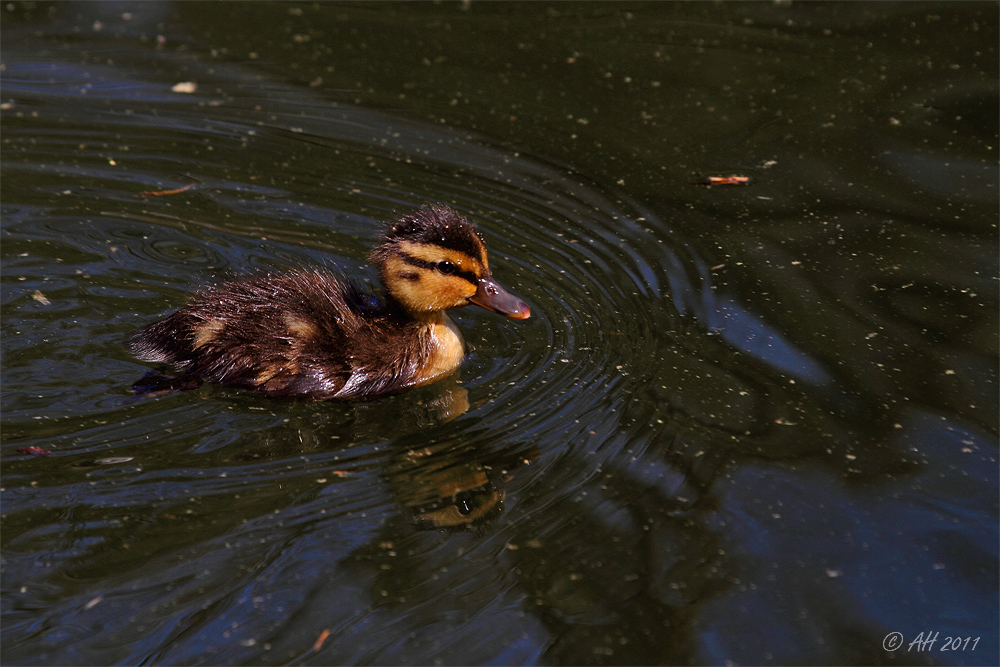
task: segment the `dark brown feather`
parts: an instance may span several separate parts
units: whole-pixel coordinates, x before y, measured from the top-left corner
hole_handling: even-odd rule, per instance
[[[465,218],[449,207],[438,205],[421,207],[414,211],[402,214],[386,228],[381,237],[381,243],[371,252],[374,263],[379,264],[391,247],[402,241],[408,241],[424,244],[431,244],[461,252],[473,258],[481,259],[485,253],[484,244],[480,233]]]
[[[368,398],[408,387],[428,357],[427,333],[395,308],[380,303],[329,274],[321,271],[299,271],[290,273],[258,276],[225,283],[196,295],[186,307],[137,331],[129,340],[133,353],[143,361],[166,363],[185,372],[216,383],[249,388],[273,397],[346,398]]]

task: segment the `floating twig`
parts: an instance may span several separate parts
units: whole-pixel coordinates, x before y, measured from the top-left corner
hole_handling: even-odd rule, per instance
[[[192,188],[195,184],[192,183],[180,188],[167,190],[155,191],[146,191],[138,193],[135,196],[139,197],[160,196],[178,194]]]

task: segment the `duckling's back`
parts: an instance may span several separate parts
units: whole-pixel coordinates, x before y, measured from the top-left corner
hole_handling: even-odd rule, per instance
[[[408,387],[429,356],[427,333],[410,320],[331,275],[320,271],[301,271],[283,274],[259,276],[225,283],[199,294],[184,308],[137,331],[129,341],[134,354],[144,361],[166,363],[196,377],[221,384],[249,388],[273,397],[344,398],[368,398]]]

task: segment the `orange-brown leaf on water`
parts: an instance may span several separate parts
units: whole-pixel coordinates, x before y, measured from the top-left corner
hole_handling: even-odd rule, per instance
[[[319,651],[322,647],[324,643],[331,633],[329,629],[324,629],[320,634],[315,642],[313,646],[313,651]]]
[[[744,185],[749,183],[751,179],[747,176],[732,175],[732,176],[719,177],[713,176],[707,177],[705,180],[689,183],[695,185],[705,185],[709,186],[722,185]]]

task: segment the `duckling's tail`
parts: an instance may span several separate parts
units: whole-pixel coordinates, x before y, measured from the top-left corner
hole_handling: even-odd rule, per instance
[[[131,334],[128,341],[128,345],[132,353],[140,360],[153,363],[165,363],[181,369],[190,364],[190,356],[192,351],[190,342],[182,338],[178,338],[178,332],[189,330],[185,322],[180,321],[183,317],[183,311],[179,311],[161,320],[154,322],[139,329]]]

